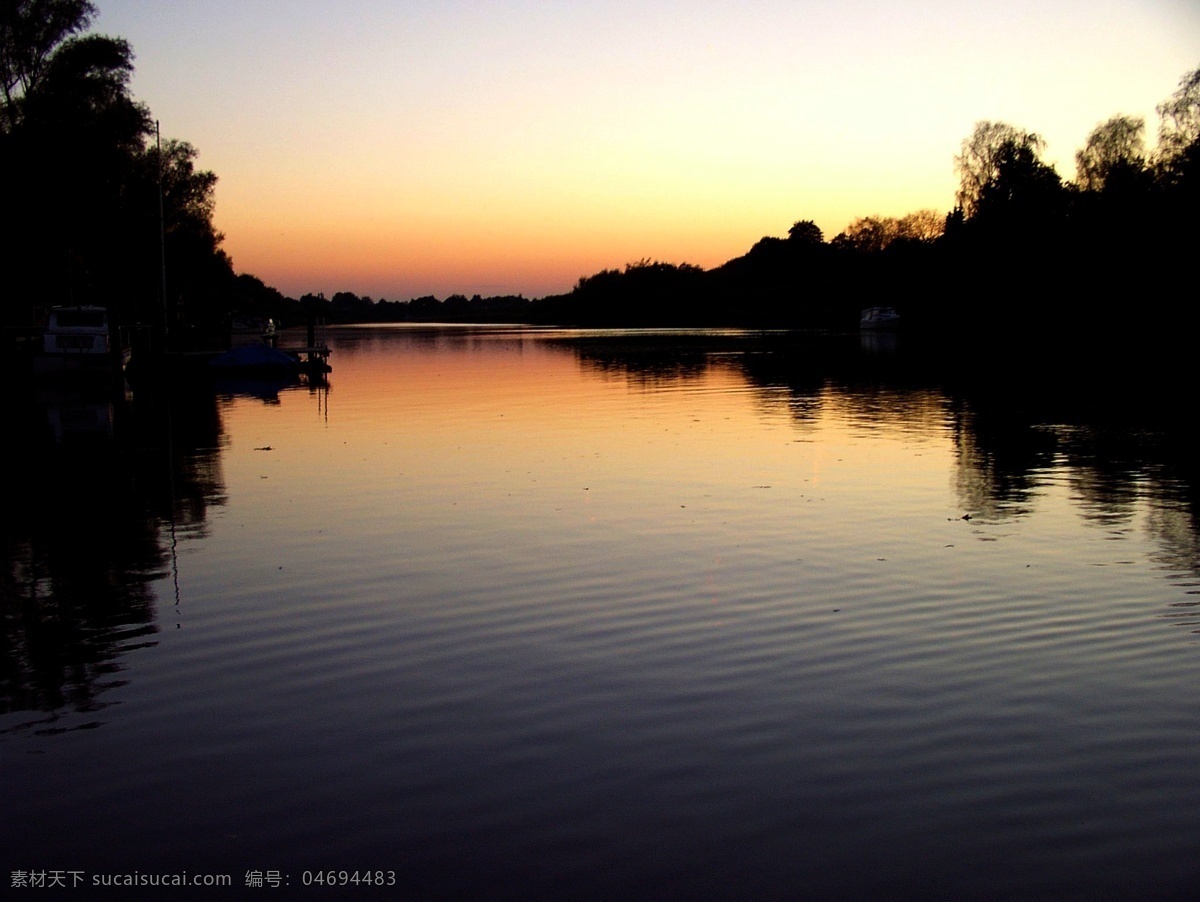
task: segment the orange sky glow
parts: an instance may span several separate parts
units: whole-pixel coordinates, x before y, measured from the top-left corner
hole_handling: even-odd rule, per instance
[[[1200,61],[1200,8],[1187,0],[1015,0],[887,2],[876,0],[634,2],[605,0],[589,5],[469,0],[337,3],[327,0],[152,5],[133,0],[99,0],[95,30],[129,39],[137,55],[133,92],[161,122],[164,135],[196,145],[200,164],[218,174],[216,221],[235,266],[292,295],[343,290],[390,300],[457,293],[544,295],[566,291],[582,276],[645,258],[711,267],[746,252],[763,235],[783,236],[797,219],[813,219],[830,239],[856,217],[951,209],[956,188],[952,158],[977,119],[999,119],[1041,133],[1061,176],[1074,177],[1073,155],[1095,125],[1117,113],[1144,115],[1151,147],[1158,121],[1154,109]]]

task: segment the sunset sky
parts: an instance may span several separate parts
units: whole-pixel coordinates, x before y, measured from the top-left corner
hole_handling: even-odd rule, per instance
[[[797,219],[813,219],[830,239],[856,217],[951,208],[956,186],[952,158],[978,119],[1002,120],[1043,135],[1060,176],[1074,178],[1074,154],[1095,124],[1119,113],[1145,116],[1151,146],[1158,126],[1155,108],[1200,61],[1200,5],[1192,0],[737,0],[538,2],[531,0],[205,0],[170,4],[145,0],[99,0],[95,31],[129,39],[137,56],[133,92],[161,122],[163,135],[196,145],[201,166],[218,174],[216,221],[237,271],[252,273],[289,295],[346,290],[376,298],[521,293],[530,298],[569,290],[580,276],[645,258],[710,267],[743,253],[763,235],[783,236]]]

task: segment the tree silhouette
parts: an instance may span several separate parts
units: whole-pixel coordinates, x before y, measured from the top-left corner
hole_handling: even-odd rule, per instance
[[[998,154],[996,175],[984,185],[976,202],[975,216],[981,218],[1001,218],[1029,223],[1045,220],[1061,212],[1062,190],[1061,179],[1053,168],[1041,162],[1034,147],[1024,143],[1005,143]]]
[[[898,242],[931,242],[943,233],[945,226],[945,216],[933,210],[926,209],[913,212],[900,218],[872,216],[855,219],[833,241],[834,245],[844,250],[848,249],[861,253],[878,253]]]
[[[1181,78],[1178,89],[1170,98],[1157,106],[1156,110],[1160,116],[1159,137],[1159,153],[1161,158],[1168,160],[1182,155],[1200,140],[1200,67]]]
[[[114,305],[126,295],[119,264],[129,253],[121,223],[129,173],[150,129],[149,113],[129,95],[128,85],[133,69],[131,48],[126,41],[95,35],[81,35],[95,11],[91,4],[67,0],[27,0],[0,5],[0,65],[5,89],[0,142],[0,170],[7,175],[5,213],[11,237],[0,249],[0,263],[14,288],[9,303],[27,303],[32,296],[51,302],[90,301]]]
[[[1085,190],[1102,191],[1111,180],[1127,179],[1131,174],[1144,170],[1145,161],[1144,136],[1145,120],[1141,117],[1118,115],[1097,126],[1089,135],[1085,144],[1075,155],[1078,185]]]
[[[1191,225],[1191,232],[1195,231],[1195,206],[1200,196],[1200,67],[1183,76],[1176,92],[1156,108],[1160,116],[1159,143],[1155,161],[1155,174],[1161,190],[1169,195],[1167,206],[1171,215]]]
[[[166,254],[167,310],[172,327],[183,322],[215,329],[227,313],[212,301],[228,289],[233,277],[231,263],[219,246],[224,237],[213,225],[217,176],[210,171],[197,169],[195,163],[198,153],[195,147],[185,141],[167,140],[159,147],[152,144],[139,154],[136,161],[140,200],[131,214],[137,215],[142,223],[151,222],[154,230],[158,228],[157,219],[147,219],[156,212],[156,194],[161,190],[163,217],[161,225]],[[148,276],[159,272],[152,262],[142,270]],[[152,240],[142,246],[154,246]]]
[[[794,223],[789,229],[788,236],[789,241],[807,245],[819,245],[824,243],[824,237],[820,228],[812,220],[802,220]]]
[[[879,253],[895,239],[897,231],[895,218],[868,216],[858,218],[852,221],[845,230],[833,239],[832,244],[839,249],[852,251],[863,254]]]
[[[982,121],[976,123],[971,135],[962,142],[960,153],[954,157],[955,169],[961,181],[956,200],[968,219],[976,214],[984,189],[999,176],[1002,160],[1013,157],[1015,149],[1022,149],[1035,160],[1044,147],[1044,141],[1037,133],[1026,132],[1004,122]]]
[[[215,174],[196,167],[197,150],[185,142],[148,143],[153,128],[149,111],[129,94],[134,52],[126,40],[86,33],[97,11],[87,0],[4,0],[0,5],[0,169],[6,176],[4,215],[11,238],[0,246],[0,264],[13,290],[8,295],[10,321],[34,315],[31,304],[95,303],[109,307],[118,322],[137,320],[157,323],[222,318],[219,301],[234,292],[232,266],[219,246],[223,238],[213,224]],[[167,255],[167,298],[162,298],[161,247]]]
[[[22,119],[22,100],[39,87],[49,62],[56,51],[73,36],[82,32],[89,26],[96,12],[94,5],[88,0],[5,0],[0,6],[0,87],[2,91],[3,115],[0,119],[4,131],[12,131]]]

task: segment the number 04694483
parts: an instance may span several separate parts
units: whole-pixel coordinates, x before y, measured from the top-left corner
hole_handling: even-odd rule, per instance
[[[312,885],[325,886],[351,886],[355,885],[386,886],[396,885],[396,872],[392,870],[324,870],[322,871],[304,871],[302,875],[302,883],[306,886]]]

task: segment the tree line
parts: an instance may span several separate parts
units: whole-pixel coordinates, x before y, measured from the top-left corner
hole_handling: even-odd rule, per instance
[[[978,121],[953,159],[959,185],[952,211],[919,210],[900,217],[864,216],[828,241],[812,220],[795,221],[785,237],[763,237],[745,254],[712,269],[645,259],[580,278],[570,293],[537,299],[423,298],[407,302],[376,302],[342,294],[324,306],[333,317],[363,320],[482,320],[591,325],[730,325],[756,327],[847,328],[854,326],[861,306],[898,306],[907,322],[935,331],[1012,331],[1058,337],[1067,331],[1134,337],[1153,329],[1181,333],[1198,320],[1192,265],[1200,239],[1197,217],[1200,182],[1200,71],[1184,74],[1175,92],[1160,105],[1156,147],[1148,148],[1144,118],[1121,114],[1097,125],[1075,156],[1076,178],[1067,181],[1044,158],[1046,143],[1039,134],[1004,122]]]
[[[1193,264],[1200,237],[1200,68],[1181,77],[1177,90],[1158,106],[1157,147],[1148,149],[1143,118],[1119,114],[1096,126],[1075,156],[1076,178],[1068,182],[1043,157],[1046,141],[1038,134],[1004,122],[978,121],[953,160],[959,186],[952,211],[919,210],[901,217],[869,216],[856,219],[828,242],[812,220],[796,221],[785,238],[763,237],[744,255],[711,270],[643,261],[580,280],[571,293],[541,302],[556,318],[579,321],[645,323],[849,328],[862,306],[896,305],[909,322],[947,331],[998,327],[1059,336],[1065,329],[1135,336],[1153,328],[1177,332],[1198,320]]]
[[[150,110],[130,94],[134,54],[127,40],[88,32],[98,11],[90,0],[5,0],[0,5],[0,157],[8,238],[0,246],[0,262],[6,285],[3,319],[10,326],[34,321],[38,310],[54,304],[90,303],[108,307],[117,321],[199,329],[225,319],[230,309],[241,304],[264,306],[280,296],[256,279],[236,276],[213,220],[216,174],[196,167],[197,149],[186,141],[161,138]]]
[[[3,316],[11,325],[54,303],[89,303],[107,305],[119,322],[161,324],[179,335],[220,332],[234,312],[293,321],[318,315],[332,321],[497,321],[605,325],[723,325],[839,328],[853,325],[860,306],[896,305],[908,322],[931,327],[974,328],[1002,323],[1027,330],[1060,331],[1090,320],[1105,306],[1104,319],[1123,330],[1195,325],[1194,265],[1200,173],[1200,67],[1182,78],[1176,91],[1158,106],[1157,142],[1150,150],[1143,118],[1119,114],[1096,126],[1075,156],[1076,178],[1066,181],[1044,158],[1045,140],[1037,133],[1003,122],[979,121],[953,158],[959,186],[952,211],[919,210],[900,217],[861,216],[829,241],[811,220],[797,220],[785,237],[763,237],[743,255],[711,269],[645,259],[582,277],[569,293],[532,300],[519,296],[376,301],[347,292],[290,299],[250,274],[236,274],[213,222],[215,174],[196,167],[197,149],[181,139],[161,140],[151,113],[129,93],[134,53],[126,40],[89,33],[97,11],[91,0],[6,0],[0,4],[0,159],[10,239],[0,244],[0,262],[9,288]]]

